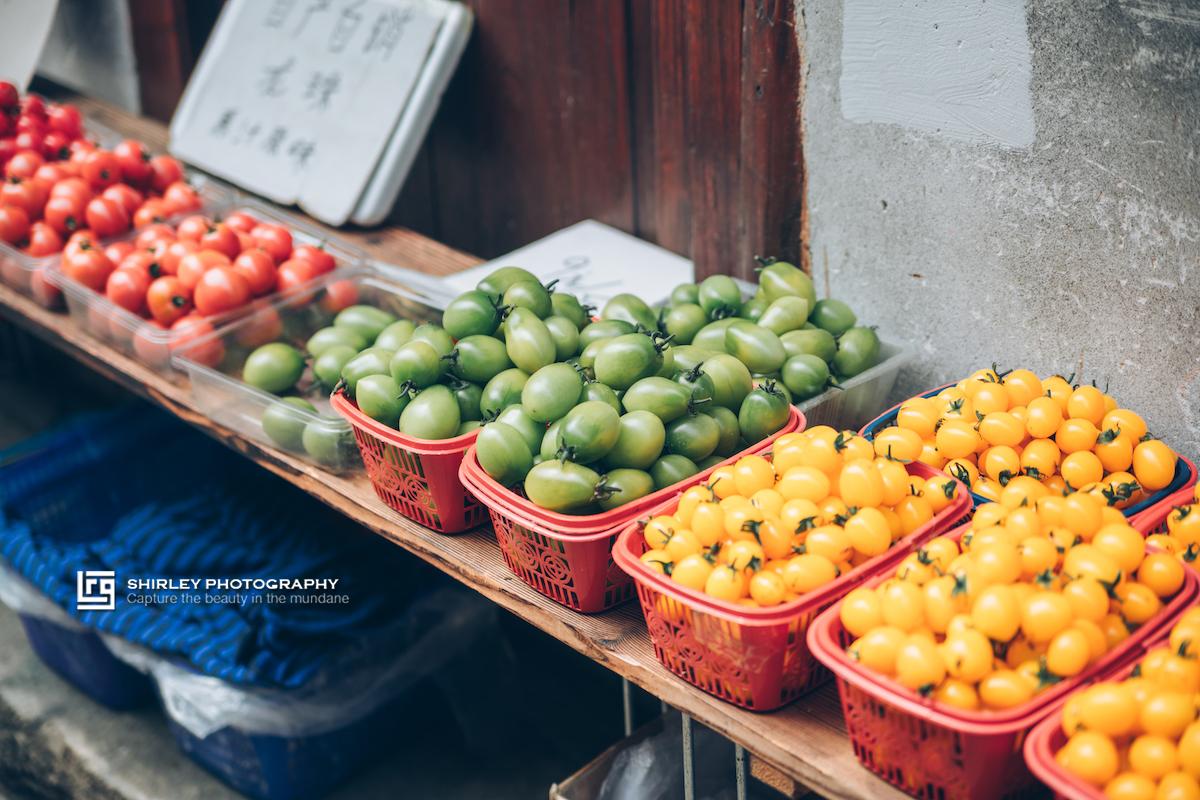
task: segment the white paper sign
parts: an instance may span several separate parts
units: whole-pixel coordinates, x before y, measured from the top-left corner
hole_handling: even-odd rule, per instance
[[[519,266],[531,272],[544,282],[559,280],[556,289],[578,295],[582,301],[601,308],[608,299],[623,292],[632,292],[651,304],[666,299],[672,289],[679,284],[693,281],[694,271],[692,261],[594,220],[587,220],[571,226],[483,265],[450,276],[445,280],[457,293],[471,289],[492,270],[505,265]]]
[[[58,4],[57,0],[0,0],[0,79],[14,83],[23,92],[31,79],[55,16]]]
[[[354,210],[420,74],[445,15],[445,4],[437,0],[233,0],[224,10],[171,125],[173,154],[283,204],[297,203],[314,216],[333,224],[343,224]]]

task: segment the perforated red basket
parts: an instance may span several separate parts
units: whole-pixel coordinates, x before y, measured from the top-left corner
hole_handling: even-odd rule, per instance
[[[505,564],[524,582],[542,594],[575,611],[593,613],[604,611],[630,599],[634,592],[632,580],[614,563],[612,551],[618,534],[636,518],[690,486],[700,483],[719,465],[639,500],[600,514],[575,516],[546,511],[495,481],[480,467],[473,446],[462,460],[459,473],[462,483],[488,508]],[[758,444],[724,460],[722,464],[732,463],[744,455],[767,452],[779,437],[804,428],[804,415],[793,407],[789,419],[782,429]]]
[[[367,416],[340,390],[330,397],[332,408],[350,422],[368,476],[377,494],[384,503],[404,516],[441,533],[456,533],[484,524],[487,516],[486,510],[465,490],[458,476],[459,466],[477,436],[476,431],[446,440],[422,440],[409,437]]]
[[[874,573],[895,567],[912,549],[952,528],[970,511],[970,494],[959,484],[955,502],[937,514],[929,523],[895,543],[888,552],[846,573],[827,585],[796,600],[768,608],[749,608],[724,602],[674,582],[639,561],[647,548],[642,531],[644,520],[632,523],[623,531],[613,553],[617,563],[634,580],[656,655],[662,664],[678,676],[709,693],[741,707],[764,712],[786,704],[830,678],[829,673],[810,654],[804,634],[818,613]],[[906,465],[910,473],[926,479],[939,473],[922,463]],[[676,498],[651,511],[648,516],[674,513]]]
[[[848,735],[859,762],[901,790],[924,800],[994,800],[1042,794],[1021,753],[1025,737],[1032,727],[1061,705],[1068,693],[1129,661],[1144,645],[1172,625],[1179,615],[1200,597],[1200,576],[1186,569],[1184,586],[1156,616],[1081,674],[1054,685],[1023,706],[1004,711],[966,711],[935,704],[890,679],[864,669],[844,652],[852,640],[839,619],[840,602],[828,607],[808,630],[808,645],[816,657],[836,674]],[[891,575],[881,571],[863,585],[876,586]],[[969,529],[963,525],[949,535],[957,539]],[[1145,534],[1145,523],[1131,521],[1132,525]]]

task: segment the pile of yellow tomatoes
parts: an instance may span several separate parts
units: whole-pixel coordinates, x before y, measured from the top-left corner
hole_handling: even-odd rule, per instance
[[[1148,543],[1174,554],[1182,561],[1200,572],[1200,484],[1193,488],[1192,502],[1174,507],[1167,515],[1165,531],[1151,534],[1147,539]]]
[[[1093,385],[1073,386],[1060,375],[1041,379],[1025,368],[1004,373],[984,369],[931,397],[914,397],[899,406],[895,425],[879,431],[875,437],[884,452],[899,460],[918,460],[954,476],[986,499],[998,501],[1001,489],[1013,476],[1024,475],[1037,479],[1056,492],[1074,490],[1100,493],[1110,504],[1123,508],[1170,484],[1175,474],[1177,455],[1165,443],[1149,436],[1144,420]]]
[[[935,538],[905,559],[893,575],[875,588],[856,588],[844,598],[839,611],[842,624],[854,639],[847,652],[863,666],[953,708],[1001,710],[1023,705],[1048,686],[1081,673],[1155,615],[1185,584],[1183,564],[1171,554],[1148,550],[1142,534],[1128,524],[1122,513],[1089,492],[1053,493],[1042,483],[1024,475],[1007,482],[999,502],[979,506],[965,534]]]
[[[1168,643],[1149,651],[1128,679],[1098,683],[1071,696],[1064,705],[1061,718],[1068,741],[1056,754],[1058,764],[1077,778],[1104,791],[1106,797],[1118,799],[1200,798],[1200,607],[1186,611],[1171,631]]]
[[[692,487],[682,494],[674,513],[651,518],[642,529],[648,549],[640,560],[683,586],[732,603],[749,606],[773,606],[797,598],[828,583],[857,566],[888,551],[896,541],[918,530],[954,501],[962,488],[944,475],[925,479],[911,475],[902,463],[878,455],[873,444],[856,433],[820,426],[783,436],[774,444],[772,458],[752,455],[715,470],[707,484]]]

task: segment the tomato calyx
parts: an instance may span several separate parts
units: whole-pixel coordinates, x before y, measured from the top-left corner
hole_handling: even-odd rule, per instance
[[[811,516],[799,520],[794,532],[797,534],[802,533],[817,527],[817,521],[815,516]]]
[[[1049,686],[1055,685],[1063,680],[1063,677],[1055,674],[1049,670],[1045,656],[1041,656],[1038,662],[1038,671],[1036,675],[1038,682],[1038,692]]]
[[[657,564],[662,570],[665,575],[671,576],[674,566],[674,562],[655,559],[650,559],[644,563],[651,564]]]
[[[1034,583],[1041,588],[1046,589],[1052,587],[1055,581],[1055,576],[1053,570],[1049,568],[1037,574],[1034,579]]]
[[[742,531],[751,533],[757,543],[760,545],[762,544],[759,530],[762,524],[762,521],[756,520],[747,520],[742,524],[741,529]]]
[[[721,548],[721,544],[718,542],[705,549],[701,553],[701,557],[710,564],[715,564]]]
[[[755,273],[760,272],[767,267],[778,262],[778,257],[763,257],[756,254],[751,257],[758,266],[754,269]]]
[[[1179,555],[1182,561],[1190,565],[1196,563],[1199,558],[1200,560],[1200,543],[1195,543],[1195,542],[1188,545],[1188,547]]]
[[[1006,486],[1011,479],[1019,475],[1019,471],[1015,473],[1009,470],[1003,470],[997,475],[997,480],[1002,486]]]
[[[1131,499],[1136,492],[1140,490],[1140,486],[1135,482],[1127,482],[1104,488],[1101,493],[1105,498],[1109,506],[1114,506],[1123,501]]]
[[[1097,438],[1097,444],[1109,444],[1118,438],[1120,434],[1120,428],[1119,425],[1112,428],[1102,431]]]

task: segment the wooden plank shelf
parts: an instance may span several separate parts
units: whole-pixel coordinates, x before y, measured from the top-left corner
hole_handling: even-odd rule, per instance
[[[510,572],[504,564],[490,526],[454,536],[441,535],[392,512],[376,496],[365,475],[335,476],[288,454],[247,439],[207,418],[193,403],[185,376],[168,379],[88,335],[64,314],[49,311],[0,284],[0,315],[132,392],[150,400],[379,535],[423,559],[510,612],[732,740],[810,790],[830,798],[874,798],[905,797],[858,764],[846,736],[836,691],[831,684],[779,711],[766,714],[747,712],[711,697],[672,675],[657,662],[636,601],[604,614],[582,615],[565,609],[532,590]],[[477,264],[479,260],[399,227],[376,231],[332,231],[377,258],[434,274],[445,274]],[[164,149],[166,133],[161,124],[127,115],[95,101],[72,97],[85,115],[145,142],[158,150]]]

